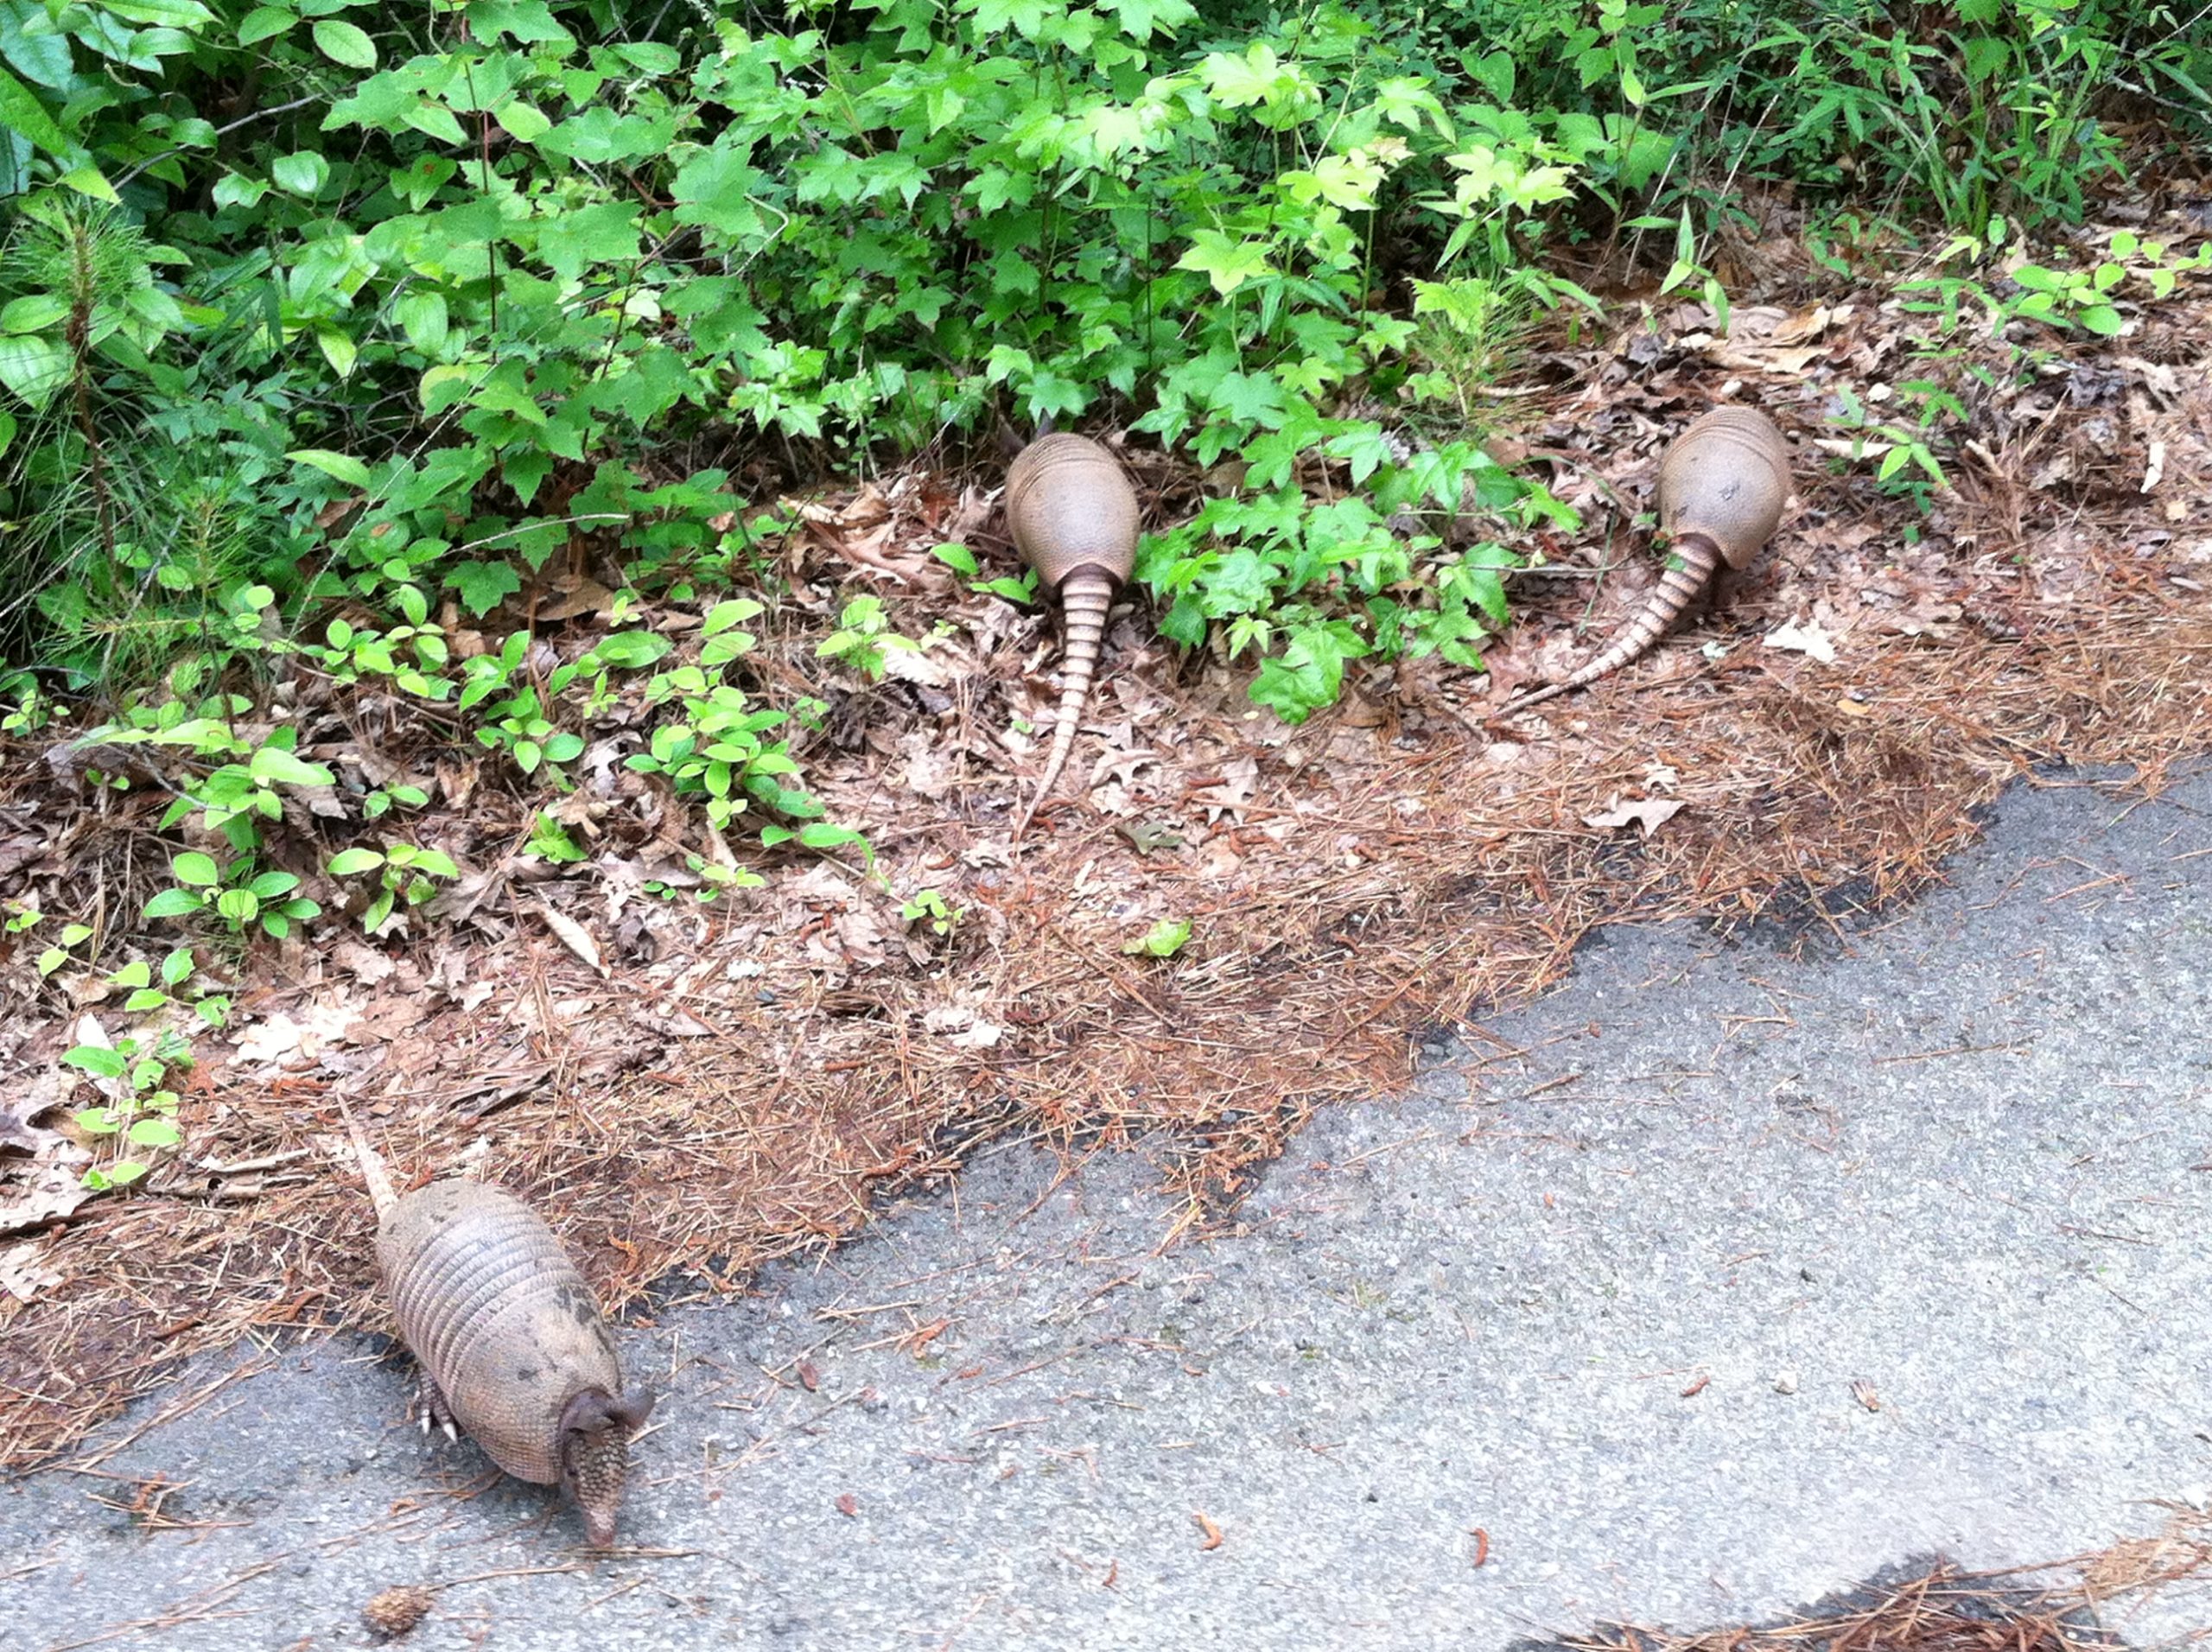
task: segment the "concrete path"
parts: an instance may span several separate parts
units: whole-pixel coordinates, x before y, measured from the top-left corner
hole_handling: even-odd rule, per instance
[[[2158,1502],[2212,1501],[2212,778],[2138,806],[2085,785],[2009,794],[1989,842],[1955,867],[1955,882],[1840,958],[1806,964],[1679,931],[1614,935],[1588,950],[1563,991],[1488,1028],[1504,1044],[1456,1052],[1409,1096],[1319,1119],[1266,1179],[1234,1236],[1153,1256],[1164,1217],[1140,1165],[1104,1160],[1069,1180],[1032,1153],[1003,1153],[819,1266],[775,1270],[744,1303],[675,1311],[625,1345],[664,1385],[624,1528],[642,1556],[585,1560],[575,1517],[532,1489],[484,1482],[478,1455],[405,1431],[403,1367],[344,1340],[195,1369],[194,1385],[230,1380],[188,1415],[124,1444],[99,1468],[0,1485],[0,1646],[54,1649],[146,1619],[107,1643],[224,1651],[365,1645],[360,1606],[388,1584],[445,1585],[410,1648],[1497,1648],[1624,1617],[1685,1628],[1773,1616],[1897,1563],[1942,1552],[1972,1566],[2045,1560],[2159,1529]],[[2179,1645],[2212,1623],[2212,1591],[2169,1595],[2118,1623],[2135,1645]],[[121,1510],[155,1475],[174,1484],[161,1513],[203,1526],[162,1532]]]

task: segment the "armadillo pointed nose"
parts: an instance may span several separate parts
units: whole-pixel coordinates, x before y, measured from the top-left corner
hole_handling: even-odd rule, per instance
[[[616,1545],[616,1519],[612,1512],[585,1510],[584,1519],[588,1544],[596,1549],[610,1549]]]

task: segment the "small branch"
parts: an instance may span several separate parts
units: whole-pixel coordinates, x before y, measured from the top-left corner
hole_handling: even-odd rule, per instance
[[[257,111],[214,130],[213,137],[219,137],[253,122],[291,112],[324,100],[321,93],[315,93],[269,109]],[[118,191],[151,167],[184,152],[186,146],[181,145],[151,156],[131,168],[115,181]]]

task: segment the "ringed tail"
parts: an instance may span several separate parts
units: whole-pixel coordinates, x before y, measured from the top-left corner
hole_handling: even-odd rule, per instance
[[[1502,717],[1585,686],[1621,668],[1648,650],[1679,616],[1712,576],[1722,558],[1719,545],[1707,536],[1690,532],[1675,540],[1660,583],[1639,614],[1625,628],[1618,639],[1599,656],[1563,681],[1521,695],[1491,714],[1493,718]]]
[[[370,1144],[342,1094],[338,1096],[339,1106],[357,1159],[357,1163],[379,1222],[398,1199],[384,1161]]]
[[[1112,578],[1095,568],[1086,567],[1067,575],[1059,590],[1067,633],[1064,658],[1064,684],[1043,778],[1015,828],[1014,837],[1019,839],[1052,791],[1071,753],[1100,656],[1105,625],[1115,587]]]

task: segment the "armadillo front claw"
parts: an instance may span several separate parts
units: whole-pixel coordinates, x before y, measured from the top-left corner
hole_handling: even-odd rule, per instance
[[[442,1390],[425,1370],[419,1374],[421,1411],[420,1429],[427,1437],[434,1419],[449,1443],[457,1442],[458,1434],[454,1421]]]

